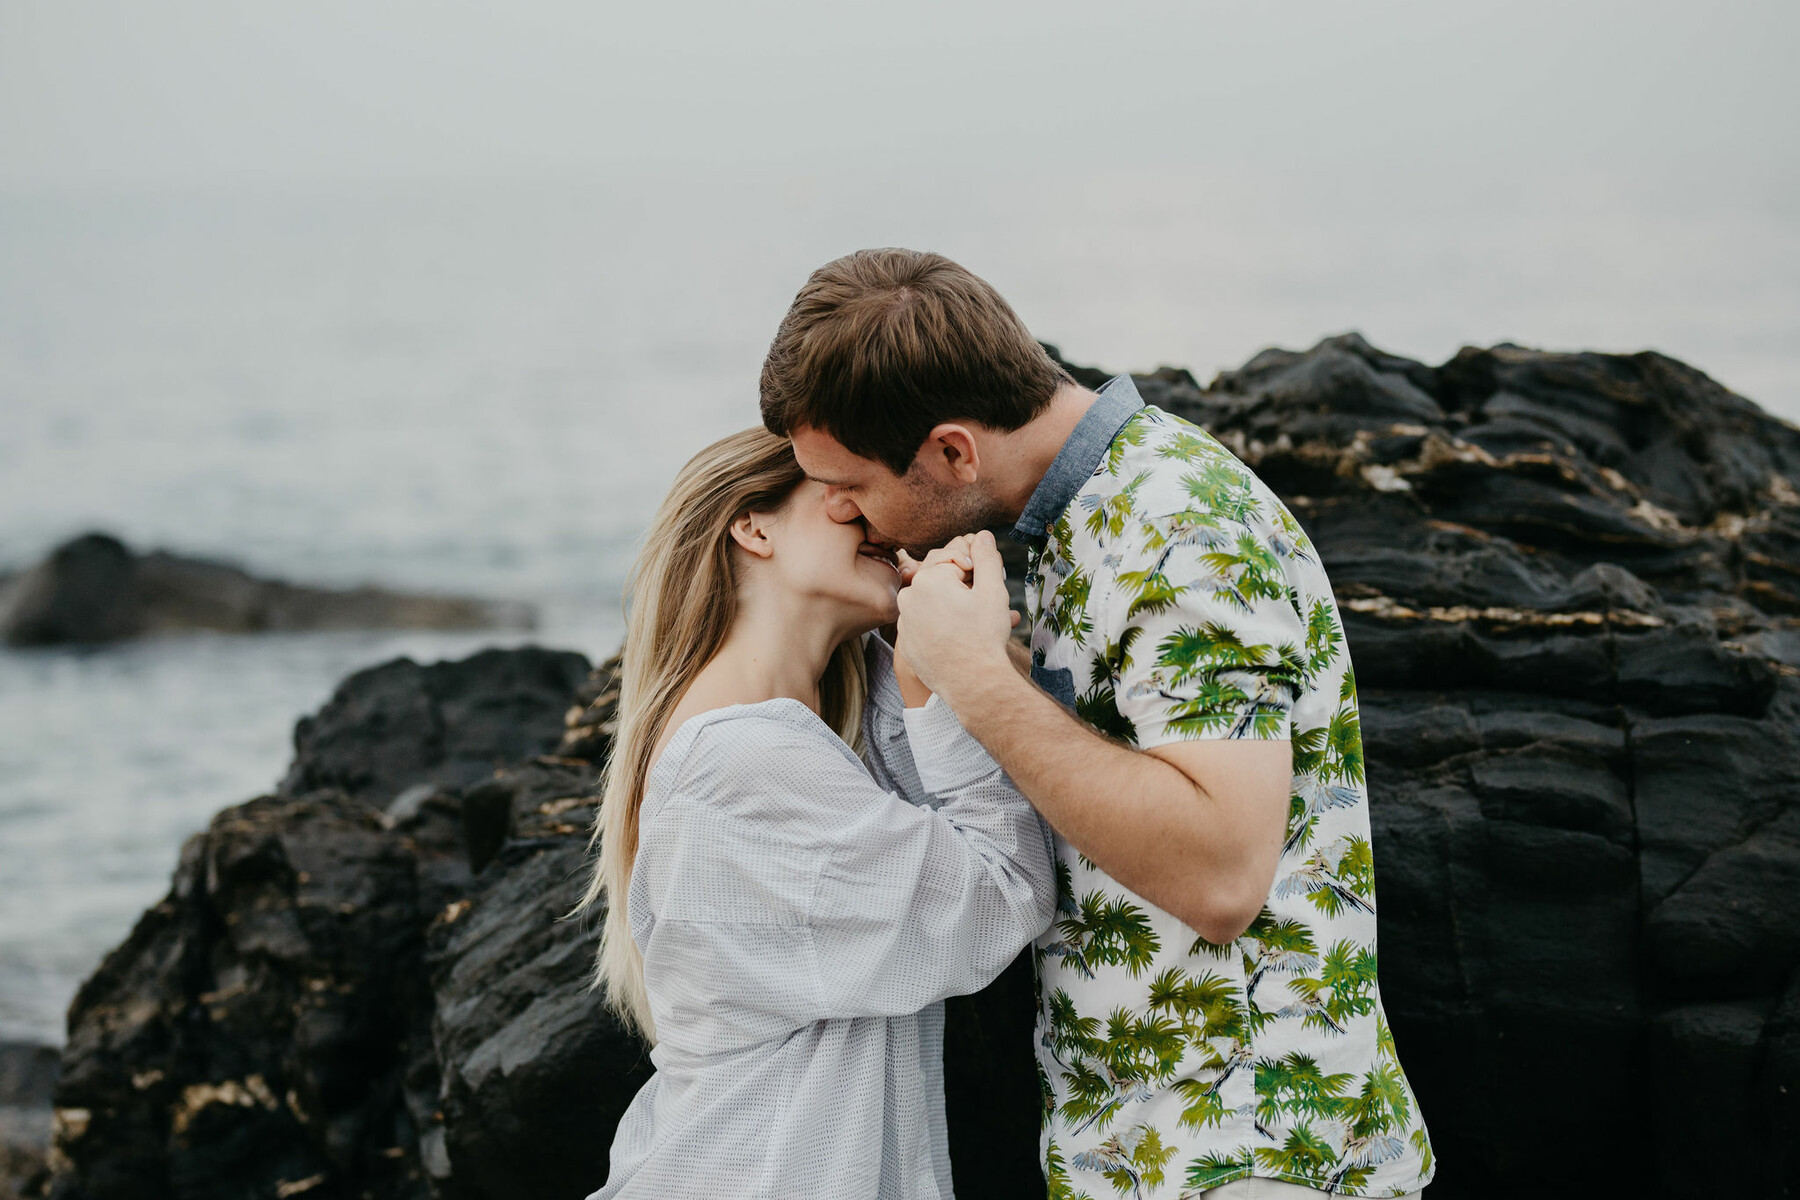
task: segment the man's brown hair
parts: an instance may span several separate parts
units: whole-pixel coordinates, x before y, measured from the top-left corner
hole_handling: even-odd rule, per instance
[[[906,473],[931,428],[946,420],[967,419],[1002,431],[1019,428],[1044,411],[1059,386],[1073,381],[1036,341],[1004,299],[989,284],[942,254],[895,248],[861,250],[829,262],[812,273],[778,327],[761,372],[761,411],[765,428],[782,437],[805,425],[827,432],[852,453],[881,462],[897,474]]]

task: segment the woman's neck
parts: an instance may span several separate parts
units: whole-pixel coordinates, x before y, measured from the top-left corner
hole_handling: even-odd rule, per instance
[[[733,626],[720,650],[697,676],[678,707],[691,713],[735,703],[753,703],[778,698],[799,700],[817,713],[820,709],[820,683],[834,650],[849,635],[825,614],[808,614],[806,605],[772,597],[765,601],[745,597]]]
[[[679,727],[695,715],[736,704],[750,704],[783,697],[799,700],[817,714],[821,710],[820,683],[833,651],[854,631],[842,629],[827,613],[809,613],[804,603],[764,600],[742,597],[736,620],[722,647],[694,678],[673,709],[651,753],[650,762],[653,766]]]

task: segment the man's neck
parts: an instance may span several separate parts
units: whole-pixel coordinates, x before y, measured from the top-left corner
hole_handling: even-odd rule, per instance
[[[1016,521],[1022,514],[1033,493],[1081,420],[1098,397],[1096,392],[1073,382],[1060,386],[1044,412],[1023,427],[1005,435],[1003,462],[1007,468],[1004,476],[995,481],[995,490],[1008,510],[1010,520]]]

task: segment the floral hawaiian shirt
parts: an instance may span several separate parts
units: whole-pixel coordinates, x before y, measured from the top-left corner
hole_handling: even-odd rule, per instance
[[[1265,907],[1246,933],[1226,946],[1209,943],[1171,914],[1123,887],[1058,836],[1059,918],[1035,945],[1040,1000],[1038,1057],[1044,1098],[1043,1159],[1051,1199],[1129,1195],[1139,1200],[1175,1200],[1252,1175],[1355,1196],[1396,1196],[1420,1190],[1433,1176],[1432,1146],[1384,1014],[1377,981],[1376,907],[1364,762],[1354,677],[1332,590],[1316,551],[1288,509],[1243,463],[1200,427],[1142,401],[1128,375],[1108,382],[1047,473],[1013,532],[1034,551],[1027,579],[1034,679],[1096,729],[1143,749],[1192,738],[1268,738],[1292,742],[1293,772],[1287,839]]]

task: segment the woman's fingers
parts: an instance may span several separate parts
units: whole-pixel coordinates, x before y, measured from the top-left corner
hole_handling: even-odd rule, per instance
[[[944,546],[930,551],[921,565],[935,565],[945,562],[953,562],[966,572],[972,571],[974,566],[973,543],[971,535],[961,535],[952,539]]]
[[[952,539],[943,546],[929,551],[923,559],[915,558],[903,548],[896,549],[897,567],[903,584],[910,584],[920,568],[952,562],[964,572],[964,582],[970,582],[975,564],[975,535],[965,534]]]

